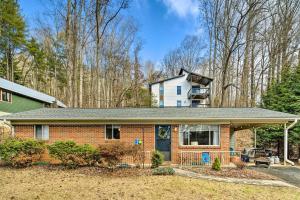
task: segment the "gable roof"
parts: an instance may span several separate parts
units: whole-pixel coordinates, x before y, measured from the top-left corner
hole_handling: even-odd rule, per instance
[[[154,82],[153,82],[149,84],[150,86],[155,84],[167,81],[174,79],[179,78],[184,76],[184,74],[182,74],[177,76],[176,76],[164,79]]]
[[[185,76],[185,74],[183,74],[183,70],[184,71],[189,74],[203,78],[208,79],[210,83],[212,80],[213,82],[213,79],[209,77],[201,75],[201,74],[196,73],[189,71],[184,68],[181,68],[177,76],[175,76],[168,78],[153,82],[149,84],[150,86],[155,84],[160,83],[174,79],[179,78]]]
[[[209,81],[213,81],[213,78],[208,77],[194,72],[192,72],[184,68],[181,68],[179,72],[179,74],[180,76],[183,72],[184,71],[189,74],[193,74],[193,75],[202,77],[211,80]]]
[[[7,80],[2,78],[0,78],[0,88],[2,88],[9,91],[37,100],[51,104],[56,102],[59,107],[66,107],[66,105],[61,102],[54,97],[27,87],[21,85]]]
[[[0,118],[12,121],[49,121],[53,122],[66,121],[70,122],[75,121],[98,121],[109,122],[116,121],[120,123],[134,121],[139,123],[150,122],[168,122],[172,123],[197,122],[225,122],[229,123],[234,122],[241,122],[241,121],[257,123],[269,122],[278,123],[286,123],[300,118],[300,116],[286,113],[269,110],[258,108],[195,108],[183,107],[181,108],[173,107],[167,108],[125,108],[103,109],[96,109],[58,108],[44,108],[22,112],[0,117]]]

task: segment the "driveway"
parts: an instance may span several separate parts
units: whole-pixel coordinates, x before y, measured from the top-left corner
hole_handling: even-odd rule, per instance
[[[267,168],[257,167],[253,167],[253,169],[275,176],[285,181],[298,187],[300,187],[300,168],[298,167],[270,167],[269,169]]]

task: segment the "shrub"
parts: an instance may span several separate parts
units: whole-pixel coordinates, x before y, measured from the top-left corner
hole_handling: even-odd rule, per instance
[[[46,166],[50,164],[49,162],[45,161],[39,161],[32,163],[32,165],[37,166]]]
[[[246,163],[240,160],[235,161],[233,162],[236,166],[237,168],[242,170],[243,169],[246,167]]]
[[[80,166],[93,165],[97,159],[98,154],[95,148],[94,148],[90,145],[86,144],[82,145],[77,145],[75,142],[71,141],[58,141],[53,144],[48,146],[49,154],[53,157],[61,161],[63,165],[64,165],[68,167],[73,168]]]
[[[116,143],[100,145],[99,145],[98,149],[100,158],[99,163],[104,167],[115,168],[120,162],[121,164],[122,158],[126,155],[134,154],[133,153],[133,148],[129,146],[127,146],[123,143],[118,142]]]
[[[152,154],[151,160],[152,166],[150,167],[155,168],[156,168],[160,166],[163,162],[164,161],[164,157],[163,154],[158,151],[154,151]]]
[[[165,167],[167,168],[156,168],[152,170],[152,174],[155,175],[173,175],[175,173],[174,169],[170,167]]]
[[[217,157],[216,157],[212,166],[212,169],[218,171],[222,170],[221,169],[221,163],[219,158]]]
[[[28,139],[24,139],[10,138],[5,140],[1,145],[0,143],[0,158],[4,160],[4,162],[8,164],[9,165],[16,167],[24,167],[32,165],[33,162],[35,162],[39,161],[41,156],[45,149],[45,144],[43,143],[45,142]]]
[[[128,148],[127,153],[128,156],[132,156],[133,161],[136,166],[139,167],[140,167],[140,165],[143,161],[144,158],[145,160],[144,155],[142,149],[140,145],[133,145],[126,147]]]

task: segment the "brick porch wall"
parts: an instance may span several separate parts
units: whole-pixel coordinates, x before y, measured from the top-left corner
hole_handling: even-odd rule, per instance
[[[96,147],[101,144],[110,143],[115,141],[113,140],[105,140],[105,125],[49,125],[49,140],[50,141],[46,142],[50,144],[56,141],[71,140],[79,144],[90,144]],[[181,150],[202,151],[229,151],[229,145],[230,125],[221,125],[220,142],[220,147],[184,147],[179,145],[179,125],[172,125],[171,150],[171,155],[172,163],[179,163],[179,158],[178,156]],[[137,138],[142,140],[143,136],[142,132],[142,128],[144,128],[145,146],[145,151],[155,151],[155,125],[121,125],[120,136],[120,140],[115,140],[129,144],[134,144],[135,139]],[[34,138],[34,125],[15,125],[15,136],[22,138]]]

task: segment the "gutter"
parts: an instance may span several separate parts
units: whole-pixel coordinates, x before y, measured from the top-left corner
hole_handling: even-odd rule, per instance
[[[294,122],[287,127],[285,123],[284,126],[284,164],[285,166],[287,162],[288,163],[292,165],[293,166],[295,165],[294,162],[290,161],[288,158],[288,130],[295,126],[297,124],[298,120],[299,119],[295,119]]]

